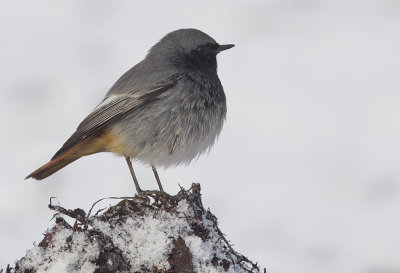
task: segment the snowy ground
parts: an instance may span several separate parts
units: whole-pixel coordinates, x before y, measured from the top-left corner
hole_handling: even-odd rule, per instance
[[[210,154],[190,166],[159,171],[167,192],[177,193],[179,184],[188,187],[193,181],[202,183],[204,205],[210,207],[220,220],[222,229],[235,244],[237,250],[258,261],[272,273],[303,272],[345,273],[400,272],[400,221],[398,215],[400,208],[400,34],[400,2],[395,0],[333,1],[298,0],[252,1],[208,1],[196,2],[170,1],[137,5],[132,1],[21,1],[5,2],[0,10],[0,73],[0,120],[2,127],[1,141],[2,145],[0,181],[0,266],[23,256],[25,252],[50,224],[51,212],[46,208],[49,196],[57,196],[64,206],[88,208],[97,199],[107,196],[123,196],[133,193],[134,189],[124,160],[107,154],[101,154],[81,159],[43,182],[22,181],[27,174],[47,161],[71,134],[79,123],[103,97],[107,90],[120,75],[143,58],[149,47],[171,30],[186,27],[196,27],[208,33],[222,43],[233,43],[237,46],[219,56],[219,73],[228,98],[228,120],[219,141]],[[137,165],[136,171],[144,188],[156,188],[151,170]],[[248,200],[245,208],[237,199]]]
[[[103,209],[94,214],[87,214],[82,210],[70,210],[57,206],[51,207],[60,212],[56,219],[56,225],[46,232],[45,237],[38,245],[31,249],[27,253],[13,268],[18,272],[56,273],[63,272],[85,273],[94,272],[157,272],[238,273],[259,273],[264,270],[237,252],[228,243],[218,226],[217,220],[211,212],[203,207],[199,184],[193,184],[191,189],[181,191],[175,196],[148,195],[145,203],[143,198],[124,200],[114,206]],[[73,220],[72,225],[67,222]],[[74,223],[75,219],[79,221]]]

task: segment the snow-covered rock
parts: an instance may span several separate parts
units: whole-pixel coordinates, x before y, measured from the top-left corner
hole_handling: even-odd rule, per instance
[[[217,225],[217,219],[209,210],[205,210],[201,201],[200,188],[199,184],[193,184],[191,189],[187,190],[182,189],[177,195],[173,196],[157,194],[148,194],[146,198],[137,197],[123,200],[116,205],[109,208],[104,212],[97,212],[93,217],[90,210],[88,215],[81,209],[67,210],[59,206],[49,206],[57,211],[56,224],[52,229],[47,231],[43,240],[14,265],[5,271],[10,273],[17,272],[31,273],[36,272],[50,273],[61,272],[158,272],[194,272],[198,273],[221,272],[260,272],[259,267],[242,255],[234,251]],[[76,223],[72,226],[64,219],[64,215],[74,218]]]

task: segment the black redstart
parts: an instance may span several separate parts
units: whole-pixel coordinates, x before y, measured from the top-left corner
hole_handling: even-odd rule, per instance
[[[219,52],[233,47],[233,44],[221,45],[208,35],[196,29],[181,29],[169,33],[150,49],[145,59],[123,74],[108,92],[102,102],[81,122],[76,131],[65,143],[49,162],[30,174],[27,178],[43,179],[81,157],[100,152],[112,152],[125,157],[138,193],[142,193],[132,167],[131,158],[138,160],[152,167],[160,190],[163,191],[155,166],[167,167],[184,163],[188,164],[192,160],[211,148],[222,128],[226,114],[226,98],[220,81],[217,74],[217,64],[216,57]]]

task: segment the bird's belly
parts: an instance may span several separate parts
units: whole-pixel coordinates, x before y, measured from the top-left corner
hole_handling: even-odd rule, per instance
[[[179,109],[174,111],[168,110],[158,112],[153,110],[151,112],[145,109],[141,112],[133,114],[127,117],[116,125],[113,130],[119,136],[124,147],[124,155],[140,161],[146,164],[165,167],[189,163],[203,153],[209,150],[216,140],[222,128],[225,117],[225,107],[216,107],[204,109],[206,108]]]

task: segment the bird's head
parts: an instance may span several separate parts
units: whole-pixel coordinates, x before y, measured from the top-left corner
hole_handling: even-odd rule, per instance
[[[178,69],[197,70],[211,71],[216,72],[217,68],[216,55],[222,51],[233,47],[233,44],[220,45],[212,38],[203,32],[196,29],[181,29],[169,33],[153,46],[149,52],[148,57],[158,59],[156,60],[167,62],[173,65]]]

